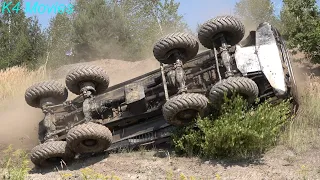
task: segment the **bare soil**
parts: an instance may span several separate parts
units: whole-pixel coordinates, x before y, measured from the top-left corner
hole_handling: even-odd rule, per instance
[[[250,179],[259,180],[311,179],[313,180],[320,179],[320,155],[319,150],[315,149],[309,151],[301,155],[298,155],[282,146],[279,146],[265,154],[263,158],[251,163],[245,162],[235,163],[231,163],[220,161],[203,161],[197,158],[188,158],[171,156],[166,156],[162,158],[156,157],[157,152],[153,151],[145,152],[144,151],[128,153],[116,154],[94,157],[81,161],[76,162],[75,165],[70,165],[67,170],[57,172],[57,170],[47,170],[42,173],[39,173],[30,175],[30,180],[49,179],[47,180],[61,179],[68,174],[74,174],[68,179],[81,179],[81,173],[78,168],[88,167],[98,173],[111,176],[114,175],[122,179],[139,179],[143,180],[166,179],[181,179],[181,174],[188,178],[192,177],[198,179],[219,179],[246,180]]]

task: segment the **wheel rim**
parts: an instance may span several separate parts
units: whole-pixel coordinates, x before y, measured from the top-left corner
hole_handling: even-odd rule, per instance
[[[97,145],[98,143],[98,141],[94,139],[86,139],[88,140],[84,140],[83,139],[82,144],[87,147],[92,147]]]

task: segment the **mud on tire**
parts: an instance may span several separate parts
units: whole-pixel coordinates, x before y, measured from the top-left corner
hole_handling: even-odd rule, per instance
[[[259,94],[259,90],[257,84],[252,80],[248,78],[244,77],[231,77],[227,79],[223,79],[221,82],[216,83],[211,89],[209,95],[209,99],[214,107],[218,109],[220,108],[224,101],[224,97],[225,95],[230,98],[231,95],[232,97],[232,93],[238,94],[247,100],[248,103],[250,104],[254,103]]]
[[[106,91],[109,85],[109,77],[106,71],[100,67],[92,65],[79,65],[68,73],[66,77],[66,85],[69,90],[73,93],[77,95],[81,94],[81,88],[80,84],[83,82],[92,82],[95,86],[95,95],[100,94]]]
[[[198,38],[201,44],[205,47],[209,49],[213,49],[214,47],[216,48],[221,46],[220,40],[219,39],[215,41],[215,37],[220,34],[223,34],[228,44],[232,46],[235,45],[240,42],[243,38],[245,33],[245,29],[244,26],[240,20],[232,16],[219,16],[217,17],[212,19],[206,22],[202,25],[201,26],[198,31]]]
[[[101,152],[109,148],[112,142],[112,134],[110,130],[106,127],[102,125],[90,122],[88,123],[79,125],[71,129],[68,133],[66,139],[68,145],[74,152],[79,153],[90,153]]]
[[[68,94],[68,92],[66,88],[60,83],[56,81],[52,80],[53,81],[49,81],[37,83],[28,88],[25,93],[25,100],[27,104],[31,106],[36,108],[40,108],[41,106],[41,99],[47,98],[51,98],[50,100],[54,101],[53,104],[59,104],[67,100]]]
[[[191,93],[188,93],[184,94],[178,95],[172,98],[165,103],[162,109],[164,118],[171,124],[174,125],[180,126],[185,125],[191,122],[199,115],[203,115],[204,111],[206,108],[208,103],[208,99],[203,95],[201,94]]]
[[[197,55],[199,48],[199,44],[195,37],[194,37],[187,33],[173,33],[163,37],[154,45],[153,52],[155,58],[160,62],[166,64],[171,64],[175,63],[175,58],[172,53],[175,49],[176,50],[180,53],[182,62],[185,62],[193,58]]]
[[[75,156],[73,152],[67,147],[67,142],[63,141],[53,141],[42,144],[41,144],[35,147],[31,150],[31,155],[30,157],[32,162],[37,166],[43,167],[46,166],[55,165],[59,165],[61,160],[62,160],[67,163],[71,161],[74,157]]]

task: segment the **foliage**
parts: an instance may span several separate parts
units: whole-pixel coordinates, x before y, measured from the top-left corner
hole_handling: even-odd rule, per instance
[[[273,106],[269,101],[259,104],[257,108],[246,108],[246,102],[238,96],[237,97],[227,100],[221,111],[221,115],[216,118],[210,117],[210,116],[196,121],[196,126],[188,126],[180,129],[174,133],[173,140],[174,145],[177,152],[191,156],[195,155],[199,155],[206,158],[225,158],[238,159],[254,157],[259,155],[272,146],[277,142],[280,131],[288,118],[288,114],[290,110],[289,102],[285,101]]]
[[[48,51],[47,58],[49,59],[45,59],[49,68],[55,68],[63,64],[68,64],[73,62],[73,61],[72,57],[69,57],[65,55],[67,51],[71,49],[73,44],[72,45],[71,37],[73,32],[72,30],[71,17],[66,13],[61,13],[63,14],[58,13],[57,15],[50,20],[50,24],[48,29],[47,30],[47,42],[46,46]],[[46,62],[41,62],[44,63]]]
[[[27,18],[23,10],[18,10],[10,13],[6,12],[0,14],[0,45],[1,43],[0,52],[0,69],[8,67],[12,67],[18,65],[26,65],[29,67],[35,67],[39,58],[41,58],[44,53],[43,43],[45,42],[44,36],[40,29],[37,18],[35,17],[31,18]],[[11,3],[11,11],[13,7],[18,8],[23,6],[23,2],[18,0],[9,1],[7,0],[2,0],[0,3]]]
[[[55,68],[63,64],[68,64],[81,61],[85,61],[102,58],[109,58],[129,60],[135,60],[145,58],[151,54],[153,43],[161,36],[167,33],[186,29],[186,25],[182,20],[182,16],[178,14],[179,3],[177,3],[173,0],[157,0],[151,1],[135,0],[122,0],[118,1],[104,0],[94,0],[90,1],[81,0],[77,1],[73,1],[74,9],[74,14],[59,13],[50,20],[50,25],[45,31],[41,30],[37,17],[27,18],[24,11],[21,9],[14,13],[0,13],[0,55],[0,70],[9,67],[25,65],[31,69],[44,64],[51,68]],[[13,0],[10,9],[15,5],[20,4],[16,7],[23,7],[23,1]],[[7,0],[0,0],[1,4],[11,2]],[[70,51],[73,53],[70,57],[65,54]]]
[[[80,0],[75,3],[75,13],[72,20],[74,31],[72,42],[75,44],[75,52],[77,58],[86,60],[100,58],[118,58],[134,60],[143,58],[146,54],[150,54],[152,46],[156,39],[164,33],[165,33],[183,29],[187,26],[182,21],[182,16],[178,15],[177,11],[180,3],[175,3],[174,0],[168,0],[162,1],[158,0],[154,1],[131,0],[125,1],[110,1],[98,0],[88,1]]]
[[[240,17],[241,21],[242,20],[246,27],[252,28],[256,28],[259,24],[264,22],[268,22],[272,24],[277,27],[280,25],[279,20],[275,15],[274,8],[274,4],[269,0],[241,0],[235,4],[235,14]]]
[[[319,45],[320,33],[320,10],[316,4],[316,0],[283,0],[284,4],[281,13],[281,19],[283,26],[284,35],[288,41],[289,47],[293,48],[297,47],[301,51],[305,52],[309,58],[313,60],[313,62],[318,63],[320,62],[320,49]]]
[[[1,179],[20,180],[25,179],[30,169],[29,166],[29,160],[27,153],[21,150],[16,150],[14,151],[11,145],[4,151],[3,152],[3,159],[1,159],[1,167],[3,172],[1,173],[2,177],[0,177]]]

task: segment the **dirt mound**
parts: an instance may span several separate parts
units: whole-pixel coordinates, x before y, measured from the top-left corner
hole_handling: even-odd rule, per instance
[[[78,65],[84,64],[97,65],[105,69],[108,73],[110,77],[110,86],[117,84],[130,79],[144,74],[154,70],[160,68],[159,62],[155,59],[151,59],[139,61],[132,62],[112,59],[107,59],[103,60],[99,60],[90,62],[80,63],[62,66],[53,73],[53,77],[60,79],[64,79],[67,74],[69,71],[71,69]]]

